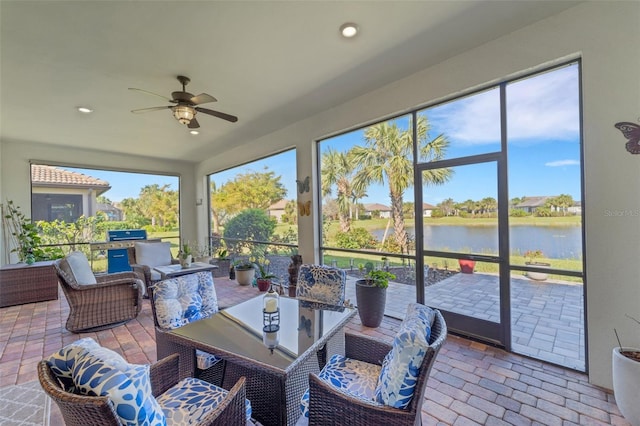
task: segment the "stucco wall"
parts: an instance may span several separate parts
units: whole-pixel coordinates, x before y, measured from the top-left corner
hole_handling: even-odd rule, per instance
[[[624,148],[625,140],[613,124],[620,121],[638,122],[640,115],[640,56],[636,53],[640,44],[640,2],[588,2],[486,44],[342,105],[230,150],[197,165],[196,176],[202,176],[291,147],[296,147],[298,176],[315,176],[316,165],[314,140],[421,105],[508,77],[573,58],[582,58],[585,193],[584,215],[586,228],[588,365],[591,383],[611,388],[611,350],[615,346],[614,327],[624,338],[625,344],[640,346],[640,328],[625,317],[625,313],[640,318],[640,276],[637,265],[640,248],[640,156],[627,153]],[[318,238],[312,226],[317,219],[317,210],[300,219],[300,251],[307,262],[317,254]],[[206,218],[199,214],[199,229],[204,229]],[[317,183],[312,189],[317,200]],[[197,192],[203,192],[202,179]]]

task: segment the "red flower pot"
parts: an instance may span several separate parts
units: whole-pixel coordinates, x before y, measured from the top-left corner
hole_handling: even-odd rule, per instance
[[[257,284],[259,291],[265,292],[263,291],[268,291],[271,285],[271,281],[268,279],[257,279]]]
[[[476,262],[472,260],[464,259],[459,259],[458,261],[462,273],[465,273],[470,274],[474,272],[475,264]]]

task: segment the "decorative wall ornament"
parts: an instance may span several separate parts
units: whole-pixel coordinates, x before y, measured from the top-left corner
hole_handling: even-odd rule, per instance
[[[298,192],[301,194],[305,192],[309,192],[310,190],[310,178],[308,175],[303,181],[297,180],[295,181],[297,182]]]
[[[615,127],[620,130],[628,141],[625,146],[628,152],[632,154],[640,154],[640,125],[634,123],[628,122],[620,122],[615,124]]]
[[[301,216],[310,216],[310,212],[311,200],[304,202],[298,202],[299,214]]]

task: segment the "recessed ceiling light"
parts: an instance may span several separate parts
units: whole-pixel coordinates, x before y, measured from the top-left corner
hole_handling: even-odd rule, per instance
[[[86,107],[78,107],[77,110],[82,113],[88,114],[93,112],[93,109]]]
[[[194,135],[198,135],[199,133],[200,132],[196,130],[192,130],[191,129],[190,134]]]
[[[351,38],[357,35],[359,29],[356,23],[346,23],[342,25],[341,24],[340,31],[341,35],[346,38]]]

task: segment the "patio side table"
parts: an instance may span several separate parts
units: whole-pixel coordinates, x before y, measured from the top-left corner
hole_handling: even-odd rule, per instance
[[[0,268],[0,307],[4,307],[16,305],[43,301],[54,300],[58,298],[58,280],[54,266],[54,261],[40,261],[31,265],[23,264],[25,263],[5,265]]]

